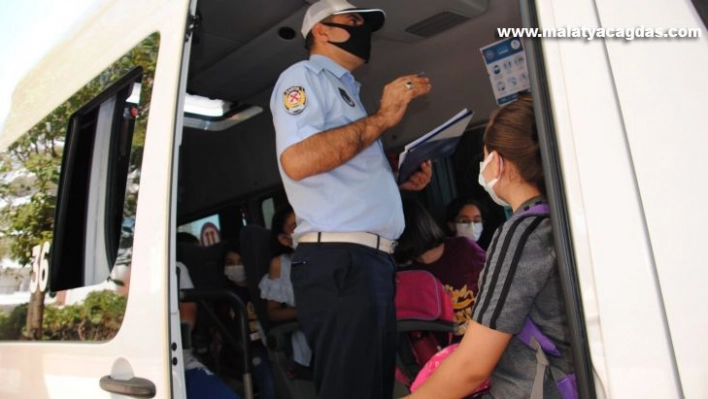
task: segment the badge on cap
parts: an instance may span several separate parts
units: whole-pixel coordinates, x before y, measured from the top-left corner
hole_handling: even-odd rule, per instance
[[[356,106],[355,105],[354,101],[350,98],[346,91],[340,87],[339,90],[340,94],[345,102],[352,107]]]
[[[292,86],[285,90],[283,97],[284,105],[287,112],[294,115],[298,114],[304,110],[306,106],[307,101],[306,97],[305,90],[302,86]]]

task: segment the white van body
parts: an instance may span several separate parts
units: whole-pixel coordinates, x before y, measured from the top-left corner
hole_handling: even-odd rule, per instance
[[[537,121],[553,134],[556,157],[545,165],[557,174],[560,190],[550,196],[553,222],[565,224],[568,234],[556,234],[557,251],[567,254],[574,267],[575,283],[567,289],[578,294],[589,358],[577,360],[592,365],[592,391],[597,398],[708,398],[708,349],[701,341],[708,328],[708,315],[700,309],[708,300],[705,242],[708,213],[701,211],[708,189],[700,176],[708,170],[708,103],[704,94],[708,91],[708,31],[692,2],[580,0],[538,0],[521,4],[519,21],[536,20],[539,27],[631,28],[642,27],[699,29],[700,39],[543,39],[535,51],[543,65],[531,87],[537,103]],[[188,17],[198,6],[187,0],[109,0],[27,74],[14,93],[12,109],[0,138],[0,145],[4,150],[95,76],[149,35],[159,31],[160,40],[135,223],[130,293],[122,325],[114,338],[103,343],[0,341],[0,398],[120,398],[100,388],[99,379],[110,374],[114,379],[145,378],[153,383],[158,398],[185,398],[175,274],[174,233],[177,229],[177,173],[183,129],[182,112],[185,95],[191,36],[187,35]],[[495,104],[477,107],[482,123]],[[434,88],[453,89],[455,82],[443,81],[438,86],[432,76]],[[380,8],[395,8],[401,0],[380,1]],[[362,76],[380,87],[379,76]],[[490,4],[487,13],[504,13]],[[373,56],[370,74],[380,65]],[[479,60],[478,45],[471,50]],[[471,89],[459,89],[469,96]]]
[[[177,113],[185,45],[185,30],[190,1],[136,1],[104,2],[91,17],[56,47],[22,80],[13,97],[13,105],[2,136],[3,148],[10,144],[123,54],[153,32],[159,32],[161,38],[158,68],[155,73],[155,95],[151,104],[150,137],[144,145],[151,156],[145,159],[142,174],[144,181],[141,197],[153,201],[140,201],[136,218],[134,261],[145,266],[132,268],[131,293],[120,332],[111,340],[100,344],[28,342],[0,343],[0,398],[108,398],[121,397],[100,389],[99,380],[107,374],[117,379],[144,378],[155,384],[156,397],[184,398],[184,373],[181,360],[173,367],[171,362],[174,357],[181,359],[181,351],[170,349],[170,342],[179,341],[179,320],[176,304],[176,291],[170,293],[169,287],[175,287],[175,273],[167,273],[174,252],[170,254],[168,233],[175,220],[170,216],[173,173],[173,149],[178,138],[174,133],[182,113]]]
[[[699,309],[705,298],[706,261],[701,256],[708,216],[700,211],[708,186],[699,183],[701,174],[708,170],[708,161],[702,151],[708,144],[705,132],[708,125],[707,102],[700,94],[708,87],[708,76],[703,72],[708,56],[705,28],[690,4],[672,5],[658,0],[640,5],[634,2],[538,2],[540,26],[629,27],[703,27],[703,39],[682,41],[649,39],[594,41],[574,40],[542,41],[563,173],[577,266],[593,361],[607,397],[676,397],[699,398],[708,396],[706,361],[708,352],[700,343],[708,319]]]

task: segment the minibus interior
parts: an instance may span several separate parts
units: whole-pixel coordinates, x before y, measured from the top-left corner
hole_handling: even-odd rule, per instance
[[[293,373],[290,338],[298,323],[271,321],[258,284],[274,258],[271,220],[288,200],[279,171],[271,99],[285,94],[272,92],[281,72],[309,56],[300,29],[307,8],[317,0],[104,0],[38,61],[17,84],[0,139],[0,383],[0,397],[124,397],[185,397],[196,358],[246,399],[266,399],[257,366],[269,361],[277,398],[317,398],[312,378]],[[411,102],[401,122],[379,138],[395,175],[400,152],[408,145],[465,110],[473,113],[452,153],[433,161],[431,182],[421,191],[400,193],[421,203],[446,230],[446,207],[457,197],[480,202],[484,225],[479,244],[488,249],[496,229],[508,219],[510,211],[496,204],[478,181],[485,128],[494,112],[522,91],[529,91],[533,100],[553,242],[579,397],[706,397],[706,350],[697,344],[708,325],[694,304],[705,302],[701,234],[708,217],[696,211],[707,194],[704,185],[696,184],[698,171],[708,169],[705,156],[707,116],[701,96],[708,81],[701,68],[708,62],[705,0],[640,7],[627,2],[542,0],[347,0],[358,7],[383,9],[386,24],[373,35],[370,61],[351,73],[361,85],[360,101],[369,114],[376,113],[384,86],[402,75],[422,74],[431,80],[431,92]],[[416,325],[396,320],[402,343],[413,329],[450,333],[453,323]],[[226,253],[238,246],[243,267],[226,268]],[[406,396],[409,384],[397,376],[393,398]],[[529,85],[517,90],[507,71],[517,71]],[[545,39],[532,39],[533,31],[509,32],[514,28],[542,28]],[[637,36],[664,29],[687,35]],[[555,36],[573,29],[601,36]],[[513,58],[487,49],[518,50]],[[193,288],[182,272],[188,270]]]
[[[179,157],[176,219],[179,231],[187,231],[208,221],[218,226],[221,241],[238,240],[245,225],[256,225],[268,228],[274,210],[287,201],[278,170],[275,149],[275,136],[269,105],[273,86],[281,72],[293,63],[308,58],[300,28],[305,9],[315,0],[270,0],[267,7],[260,1],[199,0],[192,22],[191,41],[186,87],[187,103],[194,98],[216,100],[217,114],[207,115],[186,106]],[[419,199],[443,225],[444,207],[454,198],[460,196],[475,198],[486,206],[484,232],[480,241],[483,245],[489,242],[496,227],[505,220],[505,211],[491,200],[477,182],[482,152],[482,133],[490,113],[498,107],[488,72],[480,48],[500,40],[496,28],[522,27],[522,14],[529,15],[527,3],[514,0],[389,0],[385,1],[351,0],[356,6],[382,8],[386,13],[386,24],[374,35],[370,62],[352,73],[362,85],[361,99],[370,114],[376,110],[383,86],[400,75],[423,72],[433,84],[428,96],[413,101],[401,123],[383,135],[382,140],[386,151],[394,161],[403,146],[447,120],[466,107],[475,113],[454,154],[433,164],[433,181],[422,192],[402,194]],[[587,397],[594,397],[591,369],[577,290],[572,285],[571,255],[565,258],[568,307],[573,326],[574,351],[580,391]],[[533,52],[534,42],[525,41],[535,99],[543,99],[542,65]],[[286,397],[309,397],[306,389],[280,387],[280,394]],[[550,192],[556,192],[551,171],[547,183]],[[543,115],[542,102],[537,104],[537,115]],[[546,151],[543,155],[551,158],[555,155]],[[562,206],[557,200],[551,205]]]

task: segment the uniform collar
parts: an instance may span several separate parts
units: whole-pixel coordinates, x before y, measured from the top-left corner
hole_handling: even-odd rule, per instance
[[[335,75],[340,80],[346,75],[352,76],[352,80],[354,80],[352,74],[345,68],[340,65],[330,58],[323,55],[318,54],[314,54],[310,56],[310,61],[322,69],[326,69]]]

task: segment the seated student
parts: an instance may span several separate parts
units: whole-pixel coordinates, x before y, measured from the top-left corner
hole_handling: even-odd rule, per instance
[[[296,226],[295,214],[291,205],[287,204],[278,210],[273,217],[271,230],[276,250],[276,255],[271,261],[268,274],[263,276],[259,284],[262,299],[268,299],[267,308],[269,318],[274,321],[292,321],[297,320],[297,313],[295,307],[295,301],[292,284],[290,279],[291,263],[290,255],[293,251],[293,244],[292,235]],[[312,354],[302,331],[296,331],[291,335],[294,362],[296,363],[293,372],[296,377],[309,377],[308,370],[303,369],[309,367]]]
[[[193,354],[191,349],[184,349],[183,352],[187,397],[189,399],[207,398],[222,399],[241,399],[230,387],[198,360]],[[189,324],[191,331],[196,323],[197,313],[197,304],[193,302],[179,302],[179,308],[180,320]],[[190,289],[195,288],[193,284],[186,266],[180,262],[176,262],[179,272],[179,285],[180,289]]]
[[[473,318],[460,345],[410,397],[415,398],[460,398],[471,392],[489,376],[492,387],[485,397],[504,398],[527,398],[542,384],[542,397],[547,398],[560,398],[562,384],[556,385],[553,375],[572,375],[573,365],[568,326],[553,243],[552,228],[545,196],[544,173],[542,165],[532,100],[530,96],[523,96],[494,112],[483,136],[485,161],[480,165],[479,182],[497,204],[512,207],[513,216],[495,231],[486,265],[480,281],[481,291],[473,309]],[[537,351],[528,346],[520,332],[525,330],[530,320],[547,339],[544,345],[554,347],[556,355],[547,357],[552,374],[541,368],[537,374]]]
[[[444,233],[430,213],[417,201],[408,198],[403,200],[403,206],[405,222],[405,229],[399,239],[394,255],[395,260],[406,269],[426,270],[433,274],[445,287],[452,297],[457,328],[455,341],[459,341],[465,332],[467,323],[471,319],[472,309],[478,290],[478,279],[484,265],[486,255],[484,250],[472,240],[466,237],[445,237]]]
[[[448,205],[446,209],[446,218],[447,226],[452,236],[463,236],[472,239],[478,243],[483,231],[483,223],[482,206],[477,201],[467,198],[459,197],[452,200]]]
[[[260,338],[260,330],[254,306],[251,300],[247,285],[247,278],[244,267],[241,260],[239,243],[238,240],[228,242],[225,257],[225,267],[224,272],[228,279],[234,283],[231,287],[241,299],[247,308],[250,332],[252,363],[254,380],[260,394],[259,398],[264,399],[275,399],[276,395],[275,393],[274,380],[267,351]]]

